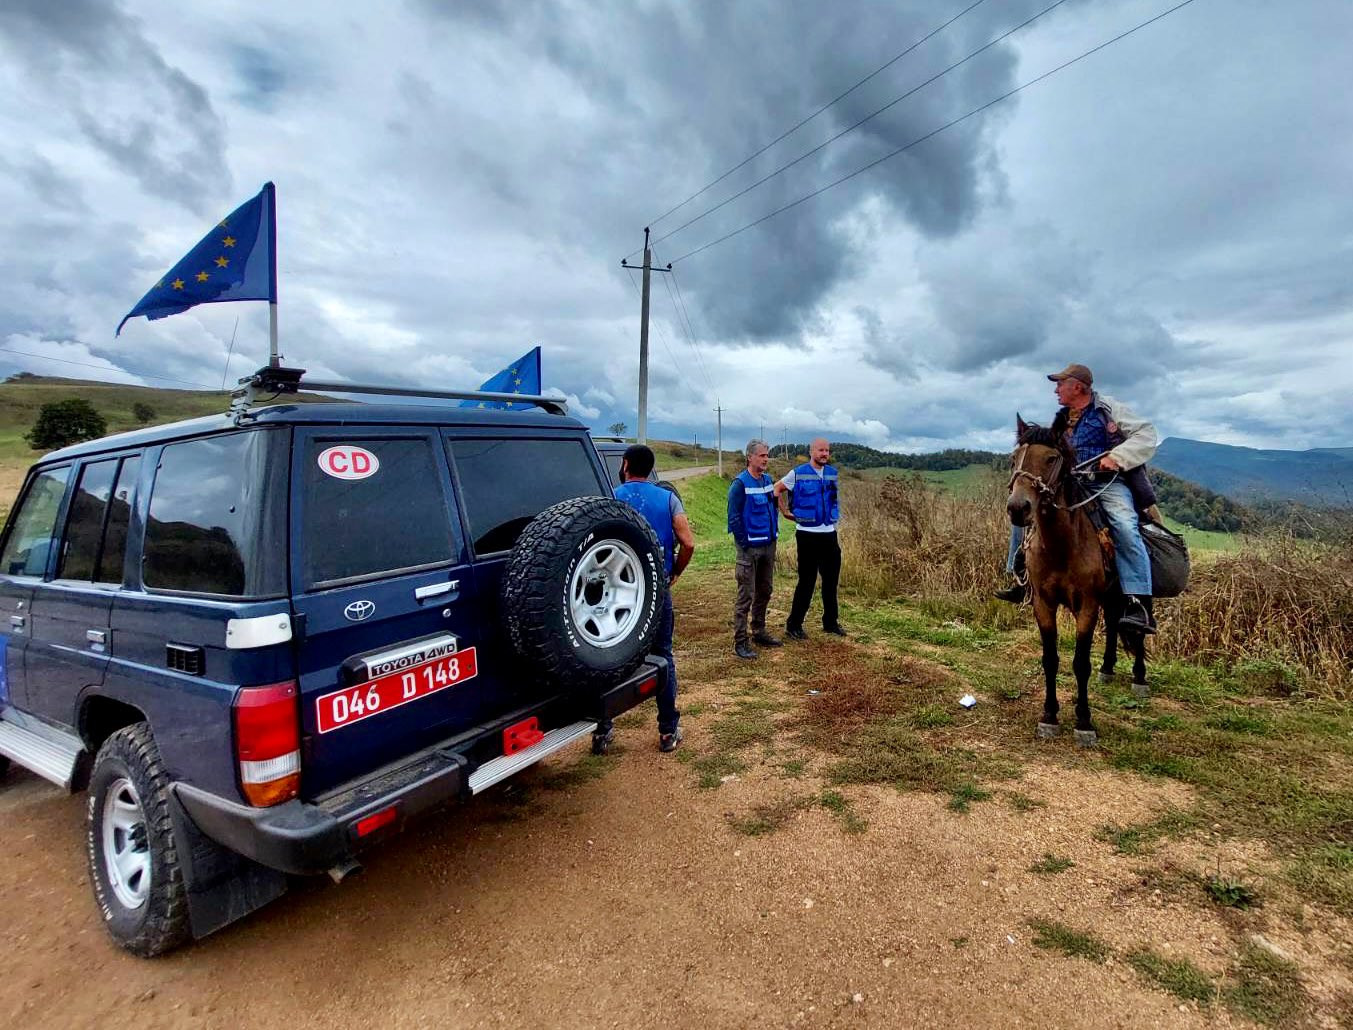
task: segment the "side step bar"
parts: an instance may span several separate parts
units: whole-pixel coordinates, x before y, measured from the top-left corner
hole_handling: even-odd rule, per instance
[[[15,762],[65,790],[70,790],[78,763],[84,752],[83,744],[78,738],[52,730],[40,733],[27,728],[15,721],[0,715],[0,753]]]
[[[595,731],[598,725],[595,721],[584,720],[547,732],[540,741],[530,747],[511,755],[505,755],[483,764],[468,777],[468,785],[472,794],[477,794],[567,746],[574,741]]]

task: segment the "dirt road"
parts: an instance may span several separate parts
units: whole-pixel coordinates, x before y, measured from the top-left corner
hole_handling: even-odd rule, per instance
[[[1201,1008],[1151,986],[1121,960],[1098,963],[1036,948],[1029,921],[1042,918],[1091,929],[1121,953],[1142,943],[1220,976],[1233,945],[1222,916],[1179,900],[1144,876],[1141,859],[1117,853],[1094,835],[1106,821],[1131,822],[1188,799],[1186,787],[1111,773],[1095,755],[1077,756],[1067,740],[1055,760],[1026,766],[1017,788],[963,814],[948,810],[943,795],[870,787],[843,788],[868,829],[852,834],[821,804],[798,804],[782,828],[756,837],[733,821],[759,805],[820,792],[813,765],[787,775],[785,755],[805,753],[788,732],[713,789],[699,789],[693,763],[657,753],[652,711],[644,708],[621,721],[618,753],[601,761],[568,751],[471,804],[438,815],[370,855],[365,872],[339,886],[312,880],[242,923],[159,961],[137,961],[109,944],[90,897],[83,852],[83,797],[69,797],[16,769],[0,779],[0,915],[6,962],[0,981],[0,1025],[61,1027],[610,1026],[1136,1027],[1245,1025],[1219,1004]],[[725,592],[700,600],[698,579],[682,599],[684,638],[679,640],[688,759],[702,747],[735,690],[755,690],[796,705],[805,691],[776,671],[798,660],[789,648],[767,655],[754,671],[726,662]],[[1247,858],[1205,841],[1170,844],[1169,858],[1189,867]],[[1274,937],[1281,946],[1310,959],[1348,927],[1308,924],[1307,938]],[[1029,866],[1052,851],[1075,863],[1059,876],[1037,875]],[[858,645],[845,641],[821,656],[829,665]]]

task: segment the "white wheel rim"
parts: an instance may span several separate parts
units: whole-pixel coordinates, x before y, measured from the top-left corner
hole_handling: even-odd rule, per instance
[[[568,599],[569,612],[575,631],[591,645],[600,648],[609,648],[627,639],[643,611],[647,589],[640,560],[636,552],[621,540],[608,539],[592,545],[575,567],[569,586]]]
[[[125,908],[133,910],[144,904],[150,891],[152,872],[145,815],[135,788],[129,779],[119,778],[110,785],[105,797],[101,828],[103,861],[108,882],[118,900]]]

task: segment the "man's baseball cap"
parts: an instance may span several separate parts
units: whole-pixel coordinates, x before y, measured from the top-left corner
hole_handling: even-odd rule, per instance
[[[1059,382],[1069,378],[1077,379],[1088,387],[1093,384],[1093,374],[1086,365],[1073,363],[1061,371],[1047,376],[1050,381]]]

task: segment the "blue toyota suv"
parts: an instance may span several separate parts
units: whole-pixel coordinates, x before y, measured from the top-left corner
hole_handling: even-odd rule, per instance
[[[665,583],[660,547],[642,517],[612,497],[609,478],[584,427],[545,397],[539,411],[502,411],[448,405],[314,403],[252,408],[246,399],[229,414],[127,433],[49,453],[32,468],[0,540],[0,769],[12,760],[70,790],[86,789],[90,880],[106,925],[116,942],[137,955],[154,956],[240,918],[285,892],[288,875],[329,873],[338,881],[357,867],[359,851],[426,810],[480,792],[654,695],[668,673],[649,653]]]

